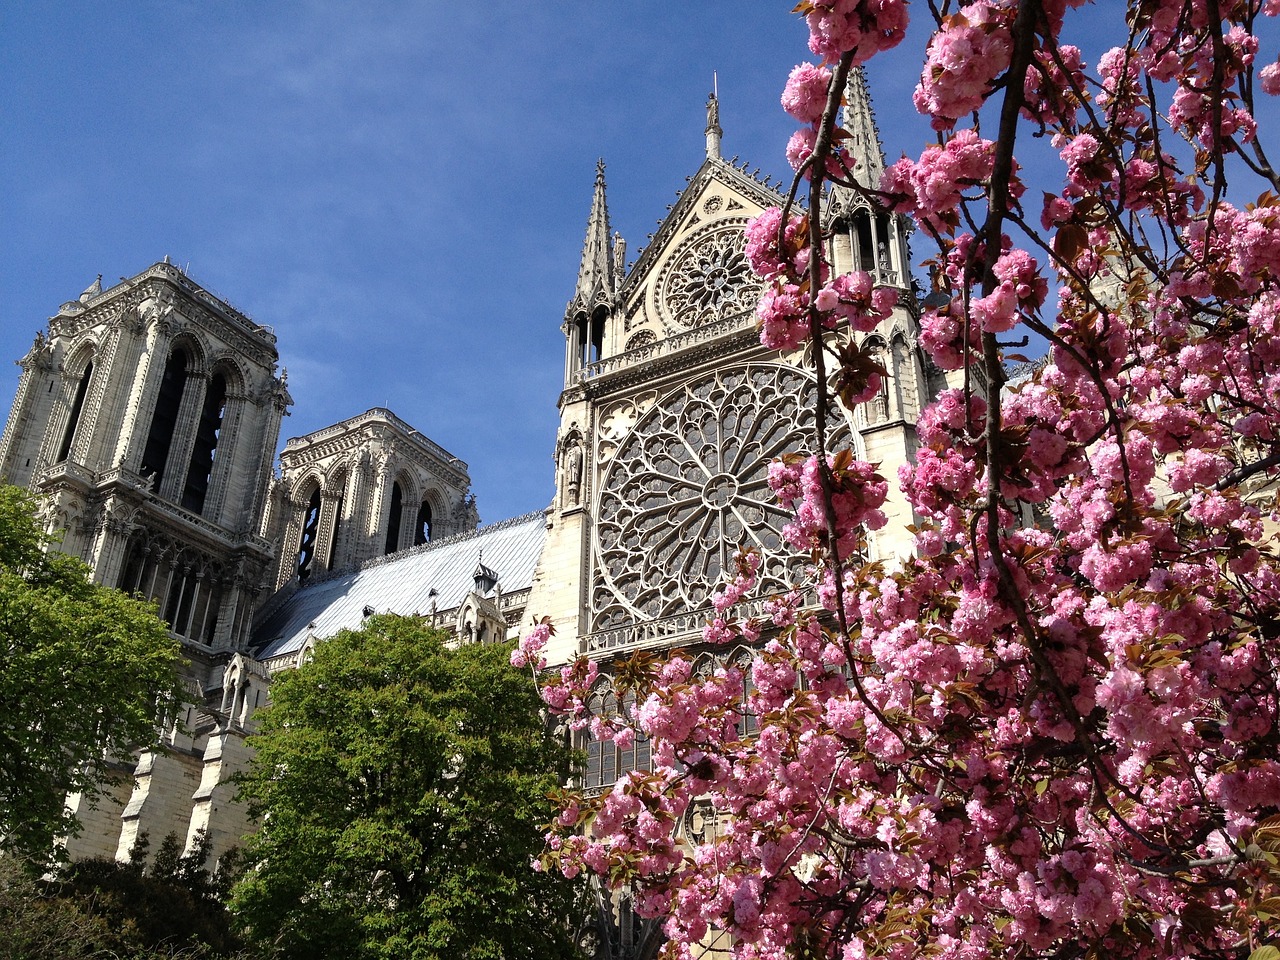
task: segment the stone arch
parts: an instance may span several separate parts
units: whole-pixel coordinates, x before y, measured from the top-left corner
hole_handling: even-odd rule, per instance
[[[441,524],[448,523],[448,503],[443,493],[434,485],[428,485],[418,501],[418,510],[413,534],[415,546],[429,542],[442,536]]]
[[[865,423],[869,425],[886,422],[893,414],[890,403],[890,382],[893,378],[892,364],[887,342],[881,334],[873,333],[864,338],[861,344],[862,349],[872,355],[887,372],[876,395],[861,404]]]
[[[641,329],[635,333],[626,341],[625,351],[631,351],[656,342],[658,338],[656,334],[650,329]]]
[[[324,476],[315,466],[306,470],[295,482],[292,489],[289,493],[290,499],[296,502],[304,502],[309,497],[313,486],[318,489],[323,489],[325,480]]]
[[[242,394],[247,392],[251,378],[240,359],[233,353],[223,350],[211,358],[208,366],[210,375],[219,372],[223,374],[227,381],[229,393]]]
[[[59,417],[51,426],[53,430],[61,429],[61,437],[54,462],[61,463],[72,455],[76,433],[83,414],[95,368],[94,362],[98,354],[98,344],[94,338],[86,337],[74,346],[62,364],[62,402]]]
[[[209,365],[208,361],[209,351],[202,337],[187,328],[180,331],[173,336],[169,345],[169,356],[180,349],[186,357],[186,371],[189,376],[204,375],[208,373]]]

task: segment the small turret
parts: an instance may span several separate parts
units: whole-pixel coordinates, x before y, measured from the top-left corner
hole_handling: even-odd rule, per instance
[[[597,166],[592,204],[589,216],[575,292],[567,307],[564,329],[567,341],[566,352],[565,386],[574,383],[583,367],[602,357],[606,322],[612,312],[621,278],[618,251],[626,249],[622,237],[611,237],[606,195],[604,160],[600,159]]]

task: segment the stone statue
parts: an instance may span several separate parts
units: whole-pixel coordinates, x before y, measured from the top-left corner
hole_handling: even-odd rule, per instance
[[[583,462],[583,453],[581,445],[575,434],[567,443],[562,458],[562,479],[568,494],[568,504],[579,505]]]

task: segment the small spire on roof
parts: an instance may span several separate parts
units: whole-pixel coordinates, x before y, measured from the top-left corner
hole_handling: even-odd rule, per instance
[[[597,163],[592,205],[588,220],[575,296],[571,307],[589,314],[598,303],[609,301],[613,296],[615,289],[613,244],[610,232],[610,226],[606,195],[604,161],[601,157]]]
[[[722,156],[720,152],[721,138],[723,132],[719,122],[718,98],[717,94],[718,82],[713,72],[713,90],[709,96],[706,107],[707,112],[706,139],[706,154],[708,159],[718,159]]]
[[[82,292],[79,298],[80,303],[84,304],[102,292],[102,275],[98,274],[96,280]]]
[[[850,136],[847,148],[856,161],[856,166],[853,172],[854,180],[864,187],[878,190],[885,166],[884,154],[876,124],[869,91],[862,66],[855,66],[849,73],[845,91],[844,127]]]

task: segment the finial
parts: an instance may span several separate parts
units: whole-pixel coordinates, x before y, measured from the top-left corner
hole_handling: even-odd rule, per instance
[[[707,112],[706,141],[706,154],[708,158],[720,159],[720,144],[723,131],[720,126],[719,119],[718,98],[716,90],[718,82],[713,72],[713,90],[709,96],[706,107]]]
[[[603,157],[597,159],[596,176],[597,183],[603,183],[605,172],[605,163]]]

